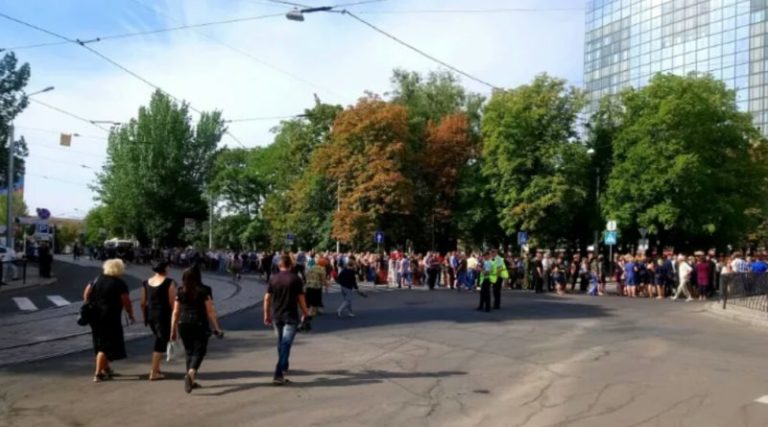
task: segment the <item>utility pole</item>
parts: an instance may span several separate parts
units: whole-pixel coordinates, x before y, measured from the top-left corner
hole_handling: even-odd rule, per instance
[[[340,213],[340,181],[341,180],[337,181],[337,215],[339,211]],[[336,243],[336,254],[340,253],[340,242],[337,238]]]
[[[13,177],[14,173],[14,158],[15,148],[14,127],[11,122],[8,129],[8,157],[7,178],[6,187],[7,185],[6,200],[6,212],[7,216],[6,221],[6,241],[5,246],[9,248],[14,248],[13,241],[13,212],[12,207],[13,185],[14,181]]]
[[[209,196],[209,234],[208,238],[209,242],[208,243],[209,250],[213,250],[213,237],[214,205],[214,197],[212,193]]]

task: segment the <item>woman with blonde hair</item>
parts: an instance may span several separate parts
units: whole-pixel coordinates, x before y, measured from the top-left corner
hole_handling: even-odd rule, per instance
[[[124,309],[127,313],[131,323],[135,321],[128,288],[122,278],[125,268],[123,261],[119,259],[110,259],[103,264],[103,274],[87,285],[84,292],[84,301],[92,306],[94,310],[90,323],[92,331],[93,345],[96,356],[96,364],[93,382],[99,382],[112,378],[115,374],[110,366],[110,362],[126,358],[126,354],[121,314]]]

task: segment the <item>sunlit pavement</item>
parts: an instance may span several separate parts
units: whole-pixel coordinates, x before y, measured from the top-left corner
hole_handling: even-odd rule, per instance
[[[0,371],[0,425],[28,426],[87,425],[257,425],[270,426],[307,425],[347,426],[370,425],[397,426],[565,426],[768,426],[768,404],[757,401],[768,393],[764,361],[768,351],[765,331],[713,317],[700,304],[613,297],[556,296],[505,291],[502,309],[488,314],[474,311],[477,294],[442,290],[433,292],[398,290],[370,292],[369,299],[358,298],[353,305],[359,317],[339,320],[332,311],[339,302],[338,294],[325,294],[327,313],[315,321],[312,333],[299,335],[293,350],[289,387],[272,387],[270,378],[276,357],[272,333],[261,324],[262,313],[255,307],[226,318],[223,323],[228,335],[222,340],[212,340],[199,380],[204,387],[186,396],[182,382],[183,362],[174,362],[163,367],[171,379],[151,383],[146,380],[151,342],[145,338],[129,343],[129,360],[117,362],[114,368],[124,375],[111,382],[92,384],[92,354],[87,351],[42,362],[11,366]]]

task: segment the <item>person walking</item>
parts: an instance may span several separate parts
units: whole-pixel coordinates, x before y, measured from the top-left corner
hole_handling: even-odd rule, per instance
[[[686,261],[685,256],[681,254],[678,257],[677,271],[678,275],[678,287],[676,291],[674,296],[671,297],[672,300],[676,300],[681,294],[685,294],[687,298],[686,302],[694,301],[689,290],[688,291],[688,286],[690,279],[691,273],[693,269]]]
[[[121,315],[123,309],[127,313],[130,323],[134,323],[135,319],[127,285],[122,279],[125,268],[123,261],[119,259],[113,259],[104,262],[102,275],[86,286],[83,297],[85,302],[91,304],[94,308],[94,314],[90,323],[94,351],[96,355],[96,364],[93,382],[99,382],[113,378],[115,374],[110,365],[111,362],[126,358],[126,353]]]
[[[351,318],[356,316],[352,310],[352,303],[354,294],[359,288],[355,274],[356,262],[354,257],[351,256],[336,279],[341,288],[343,300],[337,311],[337,317],[341,318],[345,311],[349,314],[346,316]]]
[[[310,268],[306,275],[306,283],[305,287],[306,299],[306,303],[309,309],[309,313],[311,317],[316,316],[323,305],[322,300],[322,295],[323,289],[329,287],[328,275],[326,273],[326,268],[327,260],[324,258],[319,258],[314,266]]]
[[[480,301],[477,310],[480,311],[491,312],[491,289],[492,283],[494,283],[496,279],[492,261],[489,252],[485,252],[483,255],[483,259],[481,263],[478,263],[480,291]]]
[[[304,322],[308,316],[308,311],[302,281],[297,274],[292,271],[293,263],[290,255],[282,255],[278,263],[279,272],[273,275],[269,283],[264,300],[264,325],[273,327],[277,340],[278,359],[273,378],[273,385],[280,386],[291,382],[284,377],[289,368],[289,362],[290,352],[299,323]],[[354,275],[354,270],[344,269],[350,274]],[[299,318],[298,308],[303,315]]]
[[[211,323],[213,327],[213,334],[220,338],[224,336],[214,308],[211,288],[203,284],[199,266],[194,265],[185,270],[182,275],[182,285],[177,293],[172,315],[171,330],[171,340],[175,341],[179,335],[184,345],[186,354],[186,373],[184,379],[184,389],[186,393],[191,393],[192,389],[201,387],[195,380],[201,365],[207,353],[208,342],[211,334]]]
[[[162,261],[153,266],[154,275],[142,283],[141,307],[145,326],[149,326],[155,338],[151,362],[151,368],[149,376],[150,381],[165,379],[160,370],[160,364],[165,353],[170,339],[171,319],[173,304],[176,299],[176,283],[168,277],[169,262]]]
[[[426,268],[427,274],[427,284],[430,291],[434,290],[439,280],[441,269],[440,263],[437,252],[428,252],[425,258],[424,263]]]

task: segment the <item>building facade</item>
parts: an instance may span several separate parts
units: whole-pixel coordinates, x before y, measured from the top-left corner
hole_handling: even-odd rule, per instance
[[[643,87],[656,73],[665,72],[683,75],[693,72],[708,73],[723,81],[727,87],[736,91],[739,108],[752,113],[757,126],[768,135],[768,42],[766,38],[768,11],[768,0],[587,0],[584,83],[590,103],[589,110],[594,112],[601,97],[617,93],[625,87]]]

